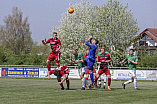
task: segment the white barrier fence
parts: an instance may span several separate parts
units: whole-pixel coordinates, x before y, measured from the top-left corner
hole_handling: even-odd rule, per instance
[[[47,75],[48,71],[47,68],[14,68],[18,66],[16,66],[7,67],[5,65],[5,68],[1,67],[0,70],[0,77],[26,77],[31,78],[29,77],[34,78],[46,78],[45,75]],[[136,73],[137,79],[140,80],[157,80],[157,68],[148,68],[150,69],[154,69],[152,70],[137,70],[140,69],[145,69],[143,68],[137,68]],[[110,67],[111,78],[114,79],[130,79],[130,77],[128,73],[128,67]],[[70,70],[69,74],[69,78],[74,78],[79,79],[79,76],[78,71],[76,66],[68,66]],[[56,78],[56,75],[55,77],[52,73],[51,78]],[[101,77],[103,78],[103,74]],[[20,67],[19,65],[18,67]]]

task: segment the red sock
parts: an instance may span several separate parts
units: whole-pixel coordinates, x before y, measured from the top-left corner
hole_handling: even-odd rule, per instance
[[[89,80],[87,79],[89,78],[85,77],[86,80]],[[86,82],[85,85],[86,87]]]
[[[69,88],[70,82],[68,78],[66,79],[67,87],[68,88]]]
[[[48,71],[50,71],[51,65],[49,63],[47,66]]]
[[[111,82],[111,78],[108,78],[108,86],[110,86]]]
[[[64,87],[62,83],[60,84],[61,88],[65,88]]]
[[[96,77],[94,78],[95,86],[97,86],[97,79],[99,78]]]

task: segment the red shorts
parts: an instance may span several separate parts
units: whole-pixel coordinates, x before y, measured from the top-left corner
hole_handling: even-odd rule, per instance
[[[87,71],[86,69],[86,74],[90,74],[89,71],[88,65],[87,67],[86,65]],[[96,73],[96,71],[94,67],[93,68],[93,73]]]
[[[99,76],[100,75],[104,73],[107,75],[110,75],[110,71],[107,69],[108,70],[103,70],[99,69],[98,72]]]
[[[55,59],[56,63],[58,63],[60,62],[60,54],[62,53],[58,52],[51,52],[47,59],[47,60],[54,61]]]

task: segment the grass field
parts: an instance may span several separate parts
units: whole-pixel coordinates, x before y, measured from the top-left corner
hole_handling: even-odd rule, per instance
[[[47,80],[39,79],[20,79],[4,78],[0,78],[0,104],[156,104],[157,102],[157,82],[145,81],[146,82],[138,81],[138,88],[141,90],[134,90],[133,84],[131,83],[132,84],[126,86],[126,89],[122,89],[122,86],[120,81],[112,81],[111,87],[113,91],[108,91],[106,88],[105,90],[101,88],[100,89],[96,89],[94,88],[90,90],[80,90],[81,88],[81,80],[70,80],[70,89],[72,90],[60,90],[60,87],[56,80],[56,79]],[[64,85],[66,88],[66,84],[64,81]]]

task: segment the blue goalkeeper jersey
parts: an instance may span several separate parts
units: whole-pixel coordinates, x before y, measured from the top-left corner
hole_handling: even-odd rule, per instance
[[[88,42],[88,39],[85,43],[86,45],[90,47],[88,55],[88,57],[91,61],[95,62],[95,56],[97,48],[98,48],[97,45],[91,44]]]

